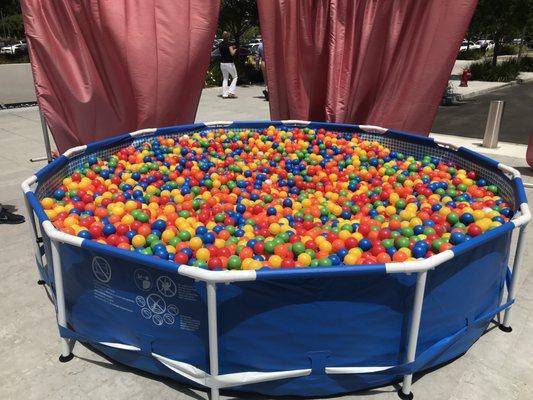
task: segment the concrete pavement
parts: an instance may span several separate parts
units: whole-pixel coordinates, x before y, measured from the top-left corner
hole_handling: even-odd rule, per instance
[[[4,277],[0,286],[0,308],[2,316],[0,327],[0,399],[12,400],[105,399],[123,400],[138,399],[181,400],[206,399],[206,393],[116,364],[78,343],[74,349],[75,359],[66,364],[60,364],[57,359],[60,349],[54,310],[42,287],[36,285],[37,275],[28,233],[29,227],[25,224],[16,226],[0,226],[0,268]],[[513,316],[513,333],[507,334],[491,328],[466,355],[434,371],[415,376],[413,391],[417,400],[529,400],[533,398],[533,283],[532,263],[525,262],[519,280],[519,293]],[[45,163],[31,164],[27,159],[44,154],[37,108],[32,108],[0,111],[0,203],[12,204],[25,214],[19,186],[22,181]],[[238,88],[239,100],[223,100],[217,97],[218,89],[204,90],[196,120],[248,119],[255,120],[268,118],[268,103],[259,98],[261,87]],[[333,398],[345,400],[397,400],[396,385]],[[524,260],[530,260],[533,255],[533,231],[529,229]],[[494,156],[510,165],[525,167],[522,159],[500,155]],[[248,395],[240,397],[228,395],[223,399],[267,399]]]
[[[204,89],[202,95],[196,117],[196,122],[203,122],[221,120],[248,120],[252,119],[259,120],[266,120],[270,119],[269,104],[264,98],[262,92],[265,87],[259,86],[238,86],[236,92],[238,99],[224,99],[221,97],[222,89],[217,87]]]
[[[30,64],[24,63],[19,64],[0,64],[0,104],[23,103],[36,101],[35,91],[33,81]]]

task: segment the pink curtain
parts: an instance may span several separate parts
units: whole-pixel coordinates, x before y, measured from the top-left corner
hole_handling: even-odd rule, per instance
[[[264,43],[269,88],[271,118],[276,119],[298,119],[371,124],[428,134],[456,57],[460,45],[476,5],[476,0],[435,0],[431,1],[409,0],[382,1],[376,0],[258,0],[261,30]]]
[[[157,127],[179,123],[188,123],[194,120],[210,56],[210,52],[217,24],[220,0],[56,0],[52,1],[22,0],[21,4],[39,105],[46,118],[59,149],[63,151],[68,148],[120,133],[148,127]]]

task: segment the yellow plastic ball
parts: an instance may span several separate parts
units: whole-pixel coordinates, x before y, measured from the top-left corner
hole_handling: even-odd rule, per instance
[[[310,265],[311,261],[312,260],[310,255],[306,253],[301,253],[300,255],[299,253],[297,260],[305,266],[306,266]]]
[[[131,241],[132,245],[136,248],[144,247],[145,243],[146,245],[146,240],[144,236],[140,235],[134,235]]]
[[[208,249],[204,248],[199,248],[196,252],[196,258],[201,261],[208,261],[210,257],[210,253]]]
[[[280,267],[282,262],[282,258],[280,256],[276,255],[273,255],[269,257],[269,262],[270,266],[274,268],[278,268]]]
[[[199,237],[192,237],[189,242],[189,246],[192,250],[196,250],[200,249],[203,245],[202,239]]]

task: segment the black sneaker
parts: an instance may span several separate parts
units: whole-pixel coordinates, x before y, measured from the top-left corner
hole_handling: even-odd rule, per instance
[[[23,223],[25,222],[25,218],[21,215],[19,215],[12,213],[8,211],[4,208],[3,207],[0,211],[0,224],[18,224]]]
[[[263,94],[265,98],[266,101],[270,100],[269,99],[269,94],[267,90],[263,90]]]

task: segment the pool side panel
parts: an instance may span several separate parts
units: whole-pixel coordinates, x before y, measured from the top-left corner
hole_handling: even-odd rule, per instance
[[[367,275],[348,277],[324,277],[274,281],[263,280],[218,286],[219,306],[220,368],[222,374],[246,371],[269,371],[313,368],[312,375],[293,379],[243,386],[237,390],[254,391],[268,395],[322,396],[374,387],[393,381],[401,376],[400,370],[361,374],[324,374],[325,367],[376,367],[404,365],[416,275],[393,274],[389,275]],[[429,270],[417,350],[417,356],[426,351],[430,354],[422,365],[416,365],[416,369],[426,369],[447,361],[468,350],[484,331],[489,320],[474,324],[475,319],[483,314],[497,308],[504,286],[511,233],[507,231],[448,261],[434,270]],[[451,343],[438,347],[438,342],[461,332]]]
[[[77,247],[66,244],[60,244],[60,248],[68,326],[73,331],[80,335],[91,344],[102,342],[116,343],[139,347],[141,352],[105,349],[105,353],[123,354],[119,361],[126,363],[149,372],[160,374],[166,368],[151,357],[152,352],[171,359],[187,363],[208,371],[207,352],[207,316],[205,284],[179,275],[175,271],[150,268],[148,264],[151,258],[139,257],[135,260],[127,259],[106,253],[95,247]],[[175,373],[165,374],[180,379]]]

